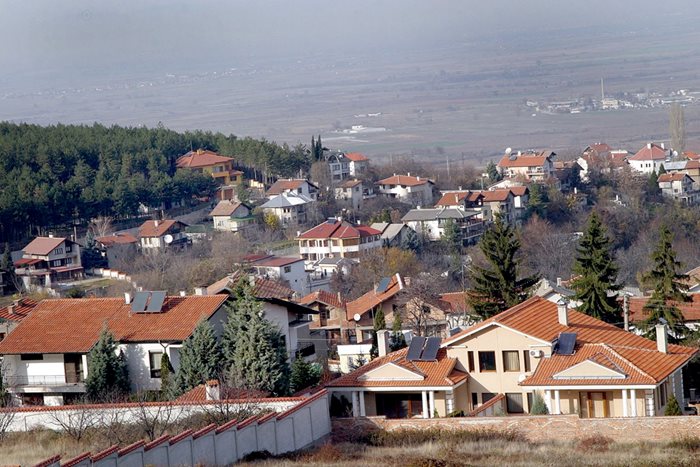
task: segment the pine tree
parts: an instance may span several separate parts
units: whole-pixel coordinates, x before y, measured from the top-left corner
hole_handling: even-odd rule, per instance
[[[528,412],[532,415],[546,415],[550,413],[543,398],[539,392],[535,392],[533,398],[533,403]]]
[[[667,226],[662,226],[659,243],[652,254],[653,269],[645,275],[645,280],[654,287],[651,297],[643,308],[648,314],[645,324],[648,329],[647,336],[655,338],[655,326],[662,318],[666,320],[672,332],[671,338],[681,338],[688,332],[684,324],[684,317],[675,303],[690,301],[684,281],[688,281],[688,276],[679,272],[682,265],[676,258],[676,254],[672,245],[673,236]]]
[[[165,400],[170,399],[173,395],[174,390],[173,387],[173,383],[171,375],[172,371],[170,360],[168,354],[164,351],[161,358],[160,371],[160,375],[161,385],[160,389],[161,393],[161,398]]]
[[[665,416],[678,416],[682,415],[682,412],[680,406],[676,398],[673,394],[668,398],[664,413]]]
[[[618,269],[613,260],[611,252],[611,243],[606,231],[597,214],[593,213],[589,218],[587,229],[579,244],[573,271],[577,278],[572,282],[572,287],[576,293],[574,298],[582,303],[577,310],[610,323],[618,323],[621,317],[620,308],[615,295],[610,295],[609,292],[619,291],[622,287],[617,283],[617,275]]]
[[[392,327],[392,331],[390,345],[390,349],[392,352],[406,347],[407,345],[404,335],[402,331],[402,323],[400,313],[397,311],[394,315],[394,319]]]
[[[402,249],[412,251],[417,254],[421,253],[422,247],[422,243],[417,233],[412,229],[408,227],[406,234],[401,240],[399,247]]]
[[[128,370],[122,351],[117,355],[117,343],[105,325],[96,344],[88,353],[88,377],[85,382],[87,399],[94,401],[107,401],[117,397],[121,397],[127,394],[129,390]]]
[[[5,278],[6,292],[11,292],[16,291],[16,285],[17,283],[14,265],[11,255],[11,251],[8,243],[6,243],[3,255],[0,261],[0,272],[2,272]]]
[[[288,393],[289,387],[289,366],[285,338],[274,324],[264,318],[262,305],[253,295],[249,285],[243,279],[233,292],[233,299],[229,310],[222,343],[226,371],[232,385],[239,388],[259,390],[281,395]]]
[[[490,161],[487,165],[486,170],[489,180],[491,183],[495,183],[501,180],[503,178],[502,177],[497,168],[496,164],[492,161]]]
[[[529,217],[536,215],[541,218],[544,218],[546,213],[546,193],[543,192],[542,186],[534,182],[529,188],[529,197],[526,212],[526,216]]]
[[[290,382],[290,393],[294,393],[318,383],[318,375],[314,370],[313,366],[301,357],[299,355],[294,361],[291,367]]]
[[[202,319],[195,328],[193,334],[184,341],[180,353],[180,367],[176,376],[176,388],[179,394],[183,393],[209,380],[219,377],[222,361],[221,351],[212,327],[207,320]]]
[[[473,288],[468,291],[468,299],[477,314],[483,318],[487,318],[494,315],[523,301],[528,297],[530,289],[538,282],[540,276],[534,275],[518,279],[518,261],[516,257],[520,247],[520,243],[515,234],[514,230],[499,215],[491,228],[484,233],[478,246],[490,264],[485,268],[474,265],[470,272]]]
[[[462,236],[459,225],[452,219],[449,219],[444,223],[443,234],[440,240],[448,254],[459,254],[462,246]]]
[[[374,330],[378,331],[386,329],[386,322],[384,313],[381,305],[375,312],[373,320]]]

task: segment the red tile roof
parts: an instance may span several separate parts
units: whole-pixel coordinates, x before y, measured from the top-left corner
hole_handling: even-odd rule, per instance
[[[138,239],[132,235],[128,233],[114,233],[114,234],[106,236],[94,238],[97,242],[102,244],[106,247],[119,244],[128,244],[137,243]]]
[[[700,159],[700,154],[697,153],[692,151],[686,151],[682,154],[688,159],[691,160],[696,161]]]
[[[40,263],[46,261],[42,259],[22,258],[13,263],[14,265],[18,267],[23,266],[27,266]]]
[[[346,221],[340,221],[336,219],[330,219],[301,234],[298,239],[344,239],[366,237],[374,235],[381,235],[381,231],[362,225],[354,225]]]
[[[291,191],[296,190],[302,186],[305,182],[314,187],[317,188],[314,184],[305,179],[279,179],[267,190],[266,195],[277,195],[287,191]]]
[[[526,152],[519,155],[517,153],[505,154],[498,163],[498,167],[508,168],[509,167],[540,167],[544,166],[551,153],[550,151],[544,151],[541,153],[532,153]]]
[[[238,208],[245,205],[240,202],[235,202],[228,200],[221,200],[216,206],[209,214],[211,216],[229,216],[233,214]]]
[[[686,176],[690,177],[686,174],[681,172],[675,172],[671,173],[665,173],[659,176],[657,180],[659,182],[665,183],[677,181],[682,181]]]
[[[466,292],[458,292],[444,293],[438,296],[438,301],[440,306],[443,311],[450,313],[463,313],[471,310],[471,307],[468,305]]]
[[[435,205],[437,207],[446,206],[455,206],[462,205],[465,199],[474,192],[468,191],[457,191],[455,192],[450,192],[444,193]]]
[[[304,260],[300,258],[296,257],[280,257],[273,256],[261,259],[253,263],[252,266],[269,267],[282,267],[291,264],[299,262]]]
[[[318,290],[307,295],[298,300],[298,303],[307,306],[316,302],[337,308],[344,309],[346,305],[345,302],[340,294],[336,294],[323,290]]]
[[[60,246],[65,241],[70,241],[66,238],[62,237],[37,237],[23,248],[23,252],[28,255],[48,255],[56,248]]]
[[[253,295],[259,299],[270,299],[291,300],[294,296],[295,292],[290,288],[277,282],[258,277],[254,277]],[[207,293],[210,295],[222,293],[226,293],[226,290],[235,287],[239,280],[250,280],[246,274],[240,271],[234,273],[225,277],[211,285],[207,287]]]
[[[95,344],[105,324],[119,342],[133,342],[182,341],[189,337],[200,319],[209,317],[218,310],[228,297],[227,295],[207,296],[167,297],[162,307],[162,312],[153,313],[132,313],[130,304],[126,304],[123,298],[51,299],[44,300],[35,306],[33,311],[0,343],[0,354],[45,353],[86,353]]]
[[[658,381],[662,380],[689,360],[699,350],[676,345],[669,345],[667,354],[659,352],[655,342],[619,328],[574,310],[569,310],[569,326],[561,325],[558,320],[557,305],[540,297],[534,297],[522,303],[465,330],[443,341],[443,346],[448,346],[463,339],[475,332],[493,325],[499,325],[515,330],[532,337],[550,343],[562,332],[577,333],[577,349],[587,344],[605,344],[624,358],[631,364]],[[572,356],[559,355],[555,361]],[[535,376],[540,370],[539,364]]]
[[[369,159],[364,155],[360,153],[345,153],[345,157],[354,162],[368,161]]]
[[[458,359],[448,357],[446,349],[439,349],[437,356],[437,361],[410,361],[406,359],[408,347],[375,359],[351,373],[340,377],[328,383],[325,387],[427,387],[452,386],[467,379],[468,374],[454,368]],[[369,372],[390,363],[422,376],[423,380],[394,380],[388,381],[368,380],[361,378]]]
[[[524,195],[529,193],[529,188],[526,186],[512,186],[508,189],[513,193],[514,196],[524,196]]]
[[[345,181],[338,186],[340,188],[352,188],[363,183],[362,182],[361,180],[354,179],[350,179]]]
[[[199,149],[195,151],[191,151],[182,156],[177,159],[176,164],[176,168],[196,168],[212,166],[214,165],[233,161],[233,158],[222,156],[212,151]]]
[[[700,294],[690,294],[692,301],[690,302],[669,302],[669,305],[673,305],[677,306],[686,321],[700,321]],[[629,301],[630,317],[630,321],[638,323],[646,320],[648,316],[648,312],[643,309],[649,299],[648,297],[631,297]]]
[[[179,224],[182,229],[187,225],[177,220],[162,220],[160,221],[150,220],[143,223],[139,228],[139,232],[138,234],[139,238],[148,237],[160,237],[166,235],[170,229]]]
[[[511,191],[508,187],[508,189],[497,189],[485,191],[481,192],[483,196],[483,202],[499,202],[506,201],[511,195]]]
[[[428,183],[432,183],[429,179],[407,175],[395,175],[378,181],[377,184],[386,185],[419,186]]]
[[[348,321],[354,321],[355,314],[363,315],[378,305],[390,299],[400,292],[404,286],[399,274],[397,272],[391,279],[385,291],[380,293],[374,289],[366,293],[355,300],[346,303],[346,313]],[[365,318],[360,321],[365,321]]]
[[[0,320],[17,321],[21,321],[28,316],[31,311],[35,308],[38,302],[29,298],[21,298],[16,305],[10,305],[0,309]],[[14,307],[12,313],[10,311],[10,307]]]
[[[658,145],[653,143],[649,143],[641,149],[633,156],[629,160],[641,161],[642,160],[664,160],[667,156],[667,151]]]

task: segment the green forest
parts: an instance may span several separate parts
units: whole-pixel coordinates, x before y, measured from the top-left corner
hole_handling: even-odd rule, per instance
[[[137,214],[139,202],[150,206],[212,192],[214,188],[211,177],[176,170],[176,159],[191,149],[209,149],[234,158],[240,168],[282,176],[292,176],[310,168],[310,156],[303,144],[291,148],[266,141],[202,131],[179,133],[160,126],[156,128],[93,125],[89,126],[61,125],[43,126],[2,122],[0,126],[0,242],[17,241],[37,234],[47,227],[77,222],[83,223],[99,215],[123,218]]]

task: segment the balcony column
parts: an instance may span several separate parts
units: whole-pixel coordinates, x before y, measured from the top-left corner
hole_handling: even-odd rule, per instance
[[[434,391],[429,391],[429,416],[430,418],[434,418],[435,410],[435,406]]]
[[[545,404],[550,414],[553,413],[552,410],[552,391],[550,390],[545,390],[544,399]]]
[[[83,354],[81,357],[82,361],[82,367],[83,379],[87,379],[88,375],[88,358],[87,354]]]
[[[366,415],[365,400],[365,392],[363,391],[359,391],[358,394],[360,411],[360,415],[361,417],[365,417]]]
[[[427,391],[422,391],[422,398],[423,418],[425,419],[429,418],[429,413],[428,402]]]
[[[628,417],[628,397],[627,389],[622,389],[622,416],[624,417]]]
[[[555,412],[553,412],[557,415],[561,414],[561,408],[560,393],[560,389],[559,391],[558,389],[554,391],[555,401]]]
[[[358,392],[353,390],[352,395],[352,414],[354,418],[356,418],[360,416],[360,412],[359,401]]]
[[[636,417],[637,415],[636,389],[632,388],[634,389],[630,389],[630,396],[631,412],[630,412],[632,417]]]

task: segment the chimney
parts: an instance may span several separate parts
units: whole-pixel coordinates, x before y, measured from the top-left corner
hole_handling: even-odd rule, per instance
[[[565,298],[561,298],[557,303],[558,323],[564,326],[569,326],[568,313],[568,302]]]
[[[377,336],[378,344],[377,342],[378,352],[378,357],[382,357],[388,354],[389,344],[388,338],[389,332],[388,330],[379,330],[377,332]]]
[[[625,331],[629,331],[629,315],[630,311],[629,306],[629,294],[625,293],[624,292],[623,299],[623,309],[624,329]]]
[[[220,389],[218,380],[208,380],[205,384],[205,388],[206,400],[220,400]]]
[[[199,296],[203,296],[207,295],[207,289],[204,287],[195,287],[194,289],[195,295]]]
[[[661,150],[662,149],[666,150],[665,149],[665,143],[661,142],[663,143],[660,143]]]
[[[647,149],[651,149],[652,147],[652,143],[647,143]]]
[[[160,222],[159,220],[154,220],[154,226],[157,227],[159,226]]]
[[[132,300],[132,296],[130,292],[125,292],[124,295],[124,300],[126,305],[130,304]]]
[[[48,235],[49,238],[54,238],[54,234],[53,232],[49,232]]]
[[[10,315],[14,315],[15,313],[15,304],[13,303],[7,307],[8,313]]]
[[[562,284],[562,278],[557,276],[556,281],[557,286],[561,286]]]
[[[255,287],[256,283],[256,278],[254,275],[250,274],[248,277],[249,284],[251,287]]]
[[[411,176],[411,173],[409,172],[407,172],[407,176]]]
[[[181,297],[185,297],[186,296],[186,292],[185,290],[181,290],[179,293],[179,294]]]
[[[655,326],[657,346],[657,350],[665,354],[668,353],[668,337],[667,328],[666,324],[658,324]]]

